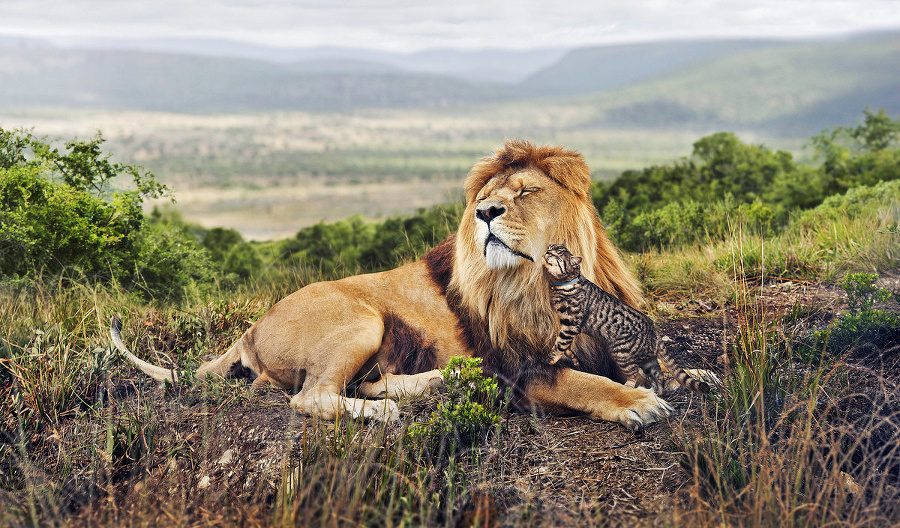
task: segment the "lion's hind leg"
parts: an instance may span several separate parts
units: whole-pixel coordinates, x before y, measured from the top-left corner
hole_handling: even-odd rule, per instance
[[[348,397],[340,393],[337,386],[319,384],[312,386],[304,386],[303,390],[292,397],[290,401],[291,407],[299,413],[311,416],[316,416],[325,420],[334,420],[343,413],[354,419],[385,421],[395,421],[399,419],[399,408],[396,402],[390,399],[373,400]]]
[[[347,385],[381,347],[384,334],[384,323],[380,317],[364,310],[353,310],[349,307],[342,312],[343,320],[336,321],[337,325],[320,334],[307,333],[305,346],[309,346],[314,340],[314,346],[305,351],[306,357],[314,358],[318,364],[311,361],[306,370],[306,377],[301,391],[291,399],[290,404],[297,412],[332,421],[344,412],[354,419],[372,419],[380,421],[393,421],[399,419],[399,409],[396,402],[388,399],[376,400],[348,397],[343,394]],[[305,343],[294,343],[298,348]]]

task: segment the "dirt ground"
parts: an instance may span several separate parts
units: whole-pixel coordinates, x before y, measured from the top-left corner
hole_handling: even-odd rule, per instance
[[[466,525],[478,510],[488,526],[516,526],[525,518],[538,525],[570,526],[577,525],[669,526],[678,523],[671,513],[691,508],[688,485],[692,477],[680,464],[673,436],[679,424],[688,426],[698,417],[703,398],[682,390],[666,396],[675,409],[668,422],[656,423],[637,435],[617,424],[594,421],[585,417],[548,416],[511,411],[499,438],[481,451],[485,469],[484,481],[456,505],[456,525]],[[140,511],[142,519],[162,498],[147,487],[168,487],[167,500],[176,500],[184,510],[177,519],[166,519],[170,506],[162,505],[155,523],[232,524],[235,519],[216,510],[235,506],[235,501],[259,497],[260,489],[274,489],[282,477],[283,462],[289,451],[301,443],[314,421],[291,412],[286,394],[274,390],[255,392],[244,386],[225,387],[233,394],[199,396],[189,390],[168,392],[136,375],[117,382],[117,397],[133,408],[162,406],[149,412],[158,417],[163,439],[151,449],[168,453],[148,465],[123,469],[120,475],[108,475],[108,485],[77,500],[76,517],[86,524],[110,523]],[[708,368],[723,376],[727,368],[722,354],[731,347],[739,322],[737,309],[701,300],[674,307],[678,316],[658,321],[671,355],[684,367]],[[760,304],[771,318],[798,306],[811,307],[799,325],[822,325],[843,309],[840,287],[775,282],[758,292]],[[900,354],[895,347],[888,355],[875,357],[864,351],[846,358],[846,370],[857,387],[900,383]],[[62,424],[54,443],[76,443],[85,425],[73,420]],[[402,413],[422,419],[430,410],[420,402],[402,407]],[[239,524],[267,524],[253,512],[247,512]],[[378,426],[367,423],[360,434]]]

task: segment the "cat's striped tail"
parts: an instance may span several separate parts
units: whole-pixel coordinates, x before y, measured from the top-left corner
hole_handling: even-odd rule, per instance
[[[695,393],[709,393],[711,390],[710,384],[705,381],[698,379],[690,374],[684,369],[678,366],[669,355],[662,343],[659,343],[657,351],[657,357],[659,361],[663,363],[673,376],[676,381],[682,386]],[[714,382],[717,378],[711,372],[703,371],[703,373],[707,374]]]

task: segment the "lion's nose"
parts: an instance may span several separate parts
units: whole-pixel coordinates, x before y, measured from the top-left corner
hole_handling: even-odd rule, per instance
[[[489,224],[491,220],[505,213],[506,209],[504,207],[495,205],[485,205],[477,207],[476,211],[476,217],[487,224]]]

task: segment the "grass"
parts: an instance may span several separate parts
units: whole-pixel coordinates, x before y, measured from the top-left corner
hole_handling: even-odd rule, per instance
[[[864,388],[845,374],[856,370],[853,364],[838,359],[808,371],[795,371],[790,341],[774,323],[771,315],[760,309],[749,290],[740,289],[737,338],[729,355],[730,371],[719,397],[703,406],[699,428],[692,424],[680,427],[677,441],[683,453],[681,464],[692,475],[688,487],[697,507],[683,513],[686,523],[703,525],[778,526],[883,526],[896,524],[900,518],[900,441],[900,407],[888,381],[874,375],[875,387]]]
[[[641,281],[653,296],[694,299],[699,298],[734,302],[739,292],[735,288],[742,283],[739,279],[760,279],[808,282],[834,282],[849,272],[896,269],[900,261],[900,234],[897,230],[900,210],[892,198],[873,200],[858,208],[848,209],[827,204],[797,216],[784,233],[771,237],[761,237],[735,224],[730,229],[733,235],[724,239],[708,239],[705,243],[662,252],[650,252],[632,256],[632,263]]]

